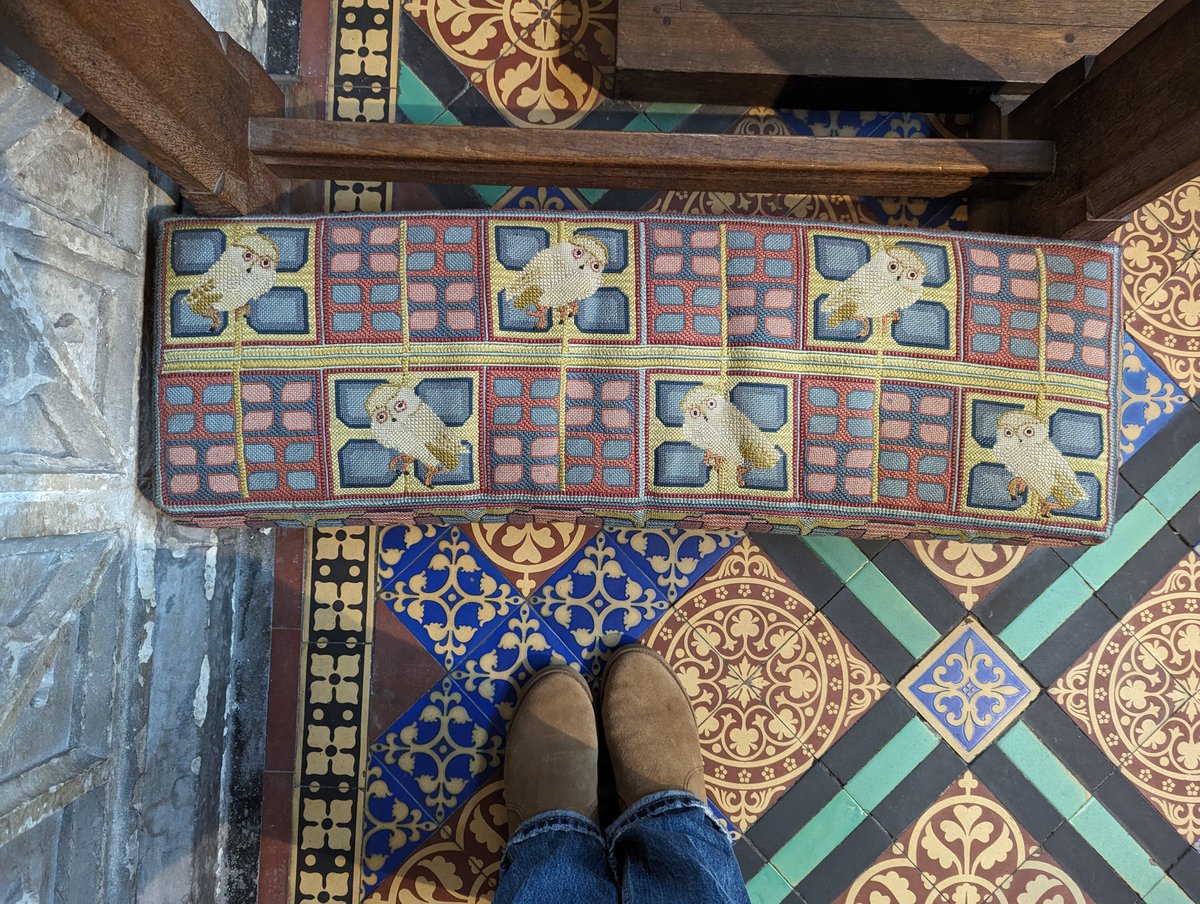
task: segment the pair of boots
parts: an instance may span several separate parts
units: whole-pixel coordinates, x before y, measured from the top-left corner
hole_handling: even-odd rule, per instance
[[[683,790],[705,799],[703,765],[697,729],[689,699],[667,662],[650,648],[631,644],[613,652],[607,667],[599,706],[621,811],[648,795],[663,790]],[[580,674],[563,666],[553,666],[538,672],[524,688],[509,730],[504,775],[510,833],[529,818],[551,810],[572,810],[598,823],[598,734],[591,690]]]

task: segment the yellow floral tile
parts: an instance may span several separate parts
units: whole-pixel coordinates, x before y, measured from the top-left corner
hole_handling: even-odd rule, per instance
[[[1026,554],[1028,547],[985,543],[966,543],[959,541],[906,541],[905,545],[958,600],[967,610],[971,609],[1020,565]]]
[[[745,831],[856,721],[888,690],[885,681],[749,539],[744,539],[649,632],[643,642],[664,655],[689,693],[700,729],[708,791],[713,802],[738,830]]]
[[[1091,899],[1050,855],[1038,848],[1034,840],[1005,807],[968,771],[962,775],[865,871],[838,898],[836,904],[876,904],[923,901],[970,902],[1010,901],[1025,904],[1090,904]]]
[[[1047,691],[1053,698],[1190,845],[1200,841],[1200,745],[1194,739],[1200,719],[1200,557],[1192,551]]]

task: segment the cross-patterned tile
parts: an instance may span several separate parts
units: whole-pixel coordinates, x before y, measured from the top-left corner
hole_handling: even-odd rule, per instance
[[[598,679],[611,650],[623,643],[636,640],[669,608],[668,602],[645,573],[614,540],[611,533],[602,531],[572,557],[535,595],[530,607],[553,630],[569,643],[585,666],[584,674],[592,680]]]
[[[446,677],[370,745],[372,758],[393,776],[397,785],[439,825],[501,764],[506,727],[496,707],[476,692],[469,692],[452,679]]]
[[[900,690],[913,706],[964,760],[969,762],[1001,735],[1038,693],[1037,683],[997,641],[974,619],[968,618],[928,653],[900,683]]]
[[[1090,904],[1091,899],[1051,856],[1040,850],[1035,841],[1010,812],[968,771],[958,778],[837,899],[837,904],[878,904],[905,901],[985,902],[1002,890],[1005,901],[1046,904]]]
[[[380,587],[378,595],[409,628],[424,647],[448,669],[457,667],[481,633],[490,629],[495,621],[515,611],[521,604],[520,593],[478,547],[473,544],[465,531],[455,526],[431,538],[414,527],[399,537],[389,530],[381,543]],[[384,576],[385,565],[394,568],[394,574]],[[403,545],[411,539],[415,541],[415,548]],[[392,557],[402,564],[391,566]]]
[[[1200,558],[1192,551],[1048,690],[1051,696],[1190,845],[1200,841],[1200,743],[1195,739],[1200,718]]]
[[[450,675],[468,691],[476,693],[496,707],[502,719],[508,724],[514,713],[520,689],[534,673],[552,664],[567,665],[583,673],[586,667],[579,657],[579,649],[559,636],[528,604],[523,604],[509,617],[505,618],[473,648]]]
[[[699,723],[709,789],[716,805],[741,832],[754,823],[887,689],[883,679],[750,540],[743,539],[682,599],[670,616],[659,621],[643,640],[668,660],[688,691]]]
[[[732,549],[741,535],[731,532],[669,528],[644,530],[622,529],[611,531],[611,537],[653,581],[656,588],[669,602],[674,603],[692,586],[703,577],[712,566]]]

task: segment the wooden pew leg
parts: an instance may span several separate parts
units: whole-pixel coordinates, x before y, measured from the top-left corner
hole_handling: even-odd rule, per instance
[[[1011,207],[1009,227],[1013,233],[1100,240],[1114,230],[1130,213],[1170,189],[1200,175],[1200,68],[1195,65],[1195,48],[1200,45],[1200,3],[1183,0],[1167,0],[1094,59],[1087,57],[1057,75],[1014,110],[1009,118],[1009,137],[1052,140],[1057,150],[1055,175],[1029,191]]]

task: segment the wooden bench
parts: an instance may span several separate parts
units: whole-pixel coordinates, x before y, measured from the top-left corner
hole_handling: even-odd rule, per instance
[[[1191,57],[1200,42],[1200,1],[1167,0],[1118,37],[1118,24],[1092,27],[1046,60],[1055,67],[1070,59],[1071,47],[1110,46],[1065,66],[1011,113],[986,124],[988,138],[877,140],[859,138],[564,132],[310,121],[285,119],[283,94],[253,57],[226,36],[215,32],[187,0],[0,0],[0,36],[8,44],[175,180],[199,212],[220,215],[285,211],[288,203],[287,179],[324,178],[584,186],[936,196],[971,191],[981,227],[1055,237],[1102,238],[1135,208],[1200,172],[1200,74]],[[996,21],[978,24],[957,48],[968,57],[987,44],[987,30],[1015,34],[1044,7],[1027,1],[1004,4],[979,3]],[[864,50],[860,75],[852,67],[829,79],[877,77],[883,72]],[[923,65],[910,40],[897,38],[895,56]],[[965,65],[960,81],[988,85],[985,71]],[[774,10],[766,0],[738,0],[737,9]],[[921,23],[909,14],[899,24]]]

